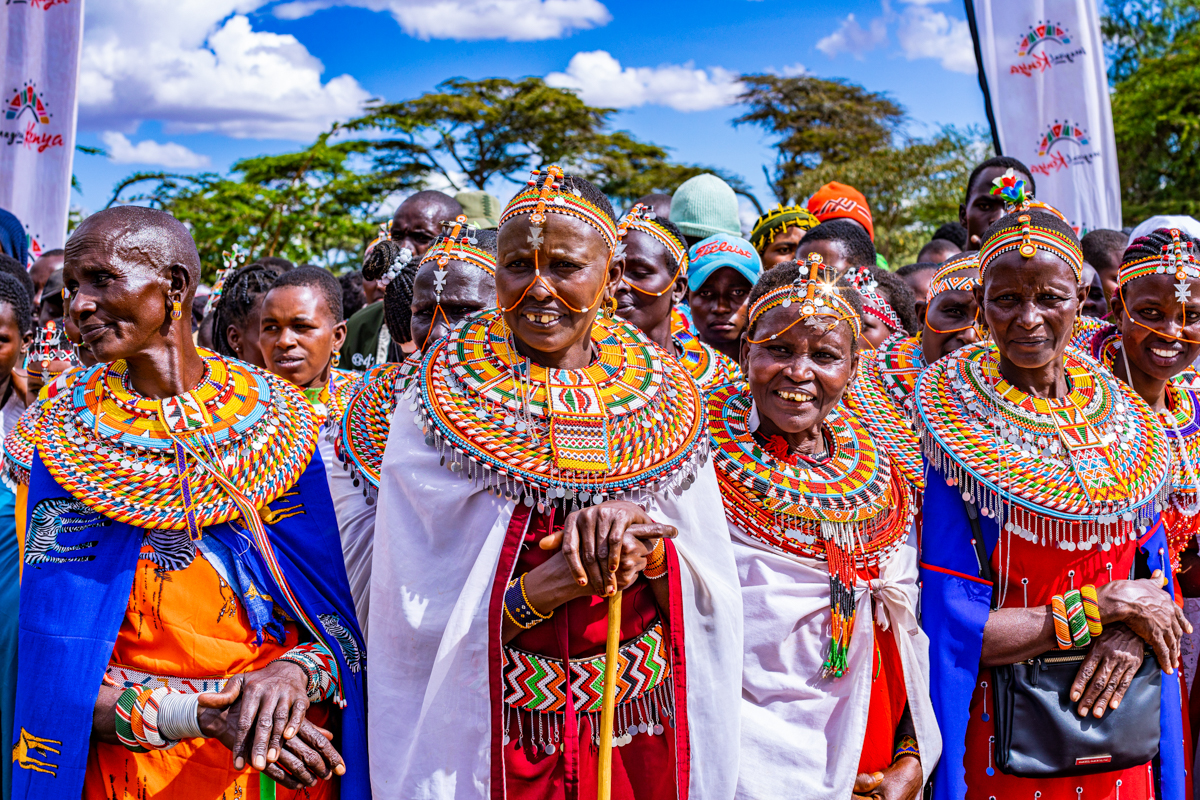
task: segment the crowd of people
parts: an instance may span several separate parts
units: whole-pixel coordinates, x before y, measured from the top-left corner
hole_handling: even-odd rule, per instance
[[[772,208],[743,232],[733,189],[711,174],[639,200],[621,215],[593,184],[546,166],[504,205],[486,193],[419,192],[404,200],[351,275],[231,250],[210,288],[187,226],[161,210],[122,205],[87,216],[61,249],[31,260],[6,211],[0,218],[0,406],[4,486],[0,488],[0,707],[4,798],[593,798],[612,747],[606,790],[617,800],[810,798],[1118,800],[1191,800],[1199,704],[1193,624],[1199,626],[1200,440],[1200,221],[1157,216],[1128,231],[1074,231],[1021,162],[1000,156],[978,164],[965,187],[959,220],[942,226],[912,264],[890,265],[876,250],[869,202],[853,187],[831,182],[802,204]],[[602,729],[607,688],[615,711],[611,744]]]

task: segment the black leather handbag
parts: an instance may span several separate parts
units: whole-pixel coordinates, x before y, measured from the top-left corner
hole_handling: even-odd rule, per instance
[[[1060,777],[1100,773],[1135,767],[1149,762],[1158,755],[1160,734],[1161,669],[1152,651],[1146,650],[1143,661],[1118,708],[1108,708],[1100,719],[1080,716],[1069,692],[1088,649],[1075,650],[1058,650],[1015,664],[993,668],[995,715],[994,765],[1004,773],[1021,777]]]

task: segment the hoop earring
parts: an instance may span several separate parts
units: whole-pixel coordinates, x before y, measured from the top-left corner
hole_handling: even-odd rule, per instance
[[[177,320],[182,318],[182,309],[181,302],[177,300],[172,300],[171,318]]]

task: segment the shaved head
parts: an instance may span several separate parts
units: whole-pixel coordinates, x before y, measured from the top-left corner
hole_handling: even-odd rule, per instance
[[[174,265],[181,266],[189,276],[189,285],[185,300],[189,305],[200,280],[201,266],[197,249],[189,231],[182,223],[167,212],[138,206],[119,206],[100,211],[86,218],[66,243],[66,259],[70,259],[88,244],[101,242],[107,245],[114,255],[130,263],[139,263],[161,274]]]
[[[398,208],[394,216],[391,228],[391,237],[400,247],[409,249],[418,258],[423,255],[436,238],[442,233],[442,222],[452,221],[463,212],[462,206],[453,198],[440,191],[420,191],[406,199]]]

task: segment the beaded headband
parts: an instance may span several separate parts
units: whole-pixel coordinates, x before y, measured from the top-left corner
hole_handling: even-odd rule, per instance
[[[888,300],[879,291],[879,284],[867,267],[858,267],[848,271],[844,276],[859,292],[863,300],[864,312],[870,314],[879,320],[893,332],[898,332],[904,330],[903,324]]]
[[[810,230],[820,224],[819,219],[805,208],[798,206],[785,206],[781,204],[761,215],[756,221],[749,236],[750,243],[760,252],[772,243],[777,235],[792,227],[798,227],[805,231]]]
[[[229,251],[222,251],[223,268],[216,275],[213,288],[207,300],[204,311],[206,315],[214,310],[223,293],[224,285],[230,275],[244,264],[248,256],[248,250],[235,243]],[[69,297],[64,287],[64,301]]]
[[[618,243],[614,259],[624,254],[623,240],[629,229],[637,230],[651,236],[666,248],[677,266],[676,278],[687,275],[689,261],[687,249],[657,222],[657,214],[648,206],[638,203],[618,222],[617,231]]]
[[[1135,279],[1156,274],[1173,274],[1178,282],[1176,286],[1177,294],[1183,302],[1190,298],[1190,288],[1186,281],[1200,278],[1200,263],[1198,263],[1194,245],[1191,241],[1183,241],[1180,229],[1169,229],[1172,241],[1162,247],[1159,253],[1146,255],[1121,264],[1118,274],[1118,285],[1122,286]],[[1158,231],[1168,232],[1167,228]]]
[[[539,227],[545,223],[547,213],[557,213],[576,217],[595,228],[605,239],[611,251],[615,249],[618,239],[617,229],[611,218],[592,203],[576,193],[562,191],[561,180],[565,177],[563,171],[556,165],[551,165],[543,176],[540,170],[533,170],[527,188],[509,201],[499,221],[500,226],[517,215],[529,214],[533,225]]]
[[[467,216],[459,214],[453,222],[443,222],[443,234],[433,246],[429,248],[421,259],[418,268],[435,259],[442,273],[451,260],[456,260],[472,265],[493,276],[495,272],[495,256],[477,246],[478,242],[476,235],[479,229],[467,225]],[[443,277],[439,284],[445,282]]]
[[[984,244],[980,252],[980,283],[982,284],[988,268],[997,257],[1016,249],[1023,258],[1032,258],[1039,248],[1056,256],[1068,264],[1074,273],[1078,285],[1082,280],[1082,270],[1083,256],[1078,244],[1057,230],[1033,224],[1031,215],[1023,212],[1017,219],[1018,224],[1006,227],[996,232]]]
[[[927,295],[927,303],[939,294],[946,291],[972,291],[979,285],[978,254],[973,254],[969,257],[964,257],[948,264],[944,265],[936,271],[931,281]],[[974,270],[973,274],[961,275],[955,274],[967,270]]]
[[[858,313],[842,296],[833,282],[821,280],[818,276],[824,261],[819,254],[813,253],[807,257],[804,265],[799,268],[797,276],[793,283],[770,290],[757,300],[750,309],[748,329],[753,328],[757,318],[767,311],[776,307],[790,307],[794,301],[802,304],[797,319],[781,331],[764,339],[747,341],[752,344],[759,344],[776,338],[802,320],[814,327],[822,326],[817,320],[821,317],[832,317],[834,321],[825,330],[843,319],[850,325],[855,341],[861,336],[862,320]],[[807,276],[803,267],[807,267]]]

